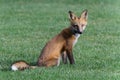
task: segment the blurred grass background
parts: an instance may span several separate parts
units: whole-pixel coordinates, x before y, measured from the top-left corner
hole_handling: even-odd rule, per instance
[[[0,80],[39,80],[93,80],[119,80],[120,78],[120,23],[120,0],[65,0],[0,0],[0,55]],[[67,65],[62,64],[58,67],[46,68],[40,68],[32,70],[18,71],[14,72],[9,70],[11,63],[17,60],[24,60],[28,62],[28,63],[35,64],[37,60],[41,50],[43,48],[47,41],[57,34],[63,29],[69,26],[68,13],[69,10],[73,11],[73,12],[79,16],[84,9],[88,9],[89,14],[88,21],[88,25],[83,35],[80,37],[78,42],[74,48],[74,49],[73,53],[75,58],[76,64],[74,65],[67,64]]]

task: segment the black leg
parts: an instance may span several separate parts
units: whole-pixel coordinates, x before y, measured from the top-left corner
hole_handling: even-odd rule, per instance
[[[75,64],[74,58],[72,52],[73,51],[67,51],[67,55],[70,62],[70,64]]]

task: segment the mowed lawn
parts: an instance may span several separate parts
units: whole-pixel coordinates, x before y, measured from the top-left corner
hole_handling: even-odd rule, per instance
[[[120,0],[0,0],[0,80],[120,80]],[[60,66],[58,67],[44,68],[41,67],[36,69],[21,71],[17,71],[15,72],[10,70],[10,65],[15,61],[20,60],[24,60],[31,64],[32,65],[36,64],[36,62],[40,54],[40,52],[46,43],[48,41],[54,36],[60,32],[63,29],[69,26],[68,10],[69,11],[70,10],[77,14],[79,16],[84,9],[88,9],[89,16],[88,19],[88,25],[85,30],[84,34],[82,34],[74,48],[73,52],[75,60],[75,65],[66,64],[66,65],[61,62]]]

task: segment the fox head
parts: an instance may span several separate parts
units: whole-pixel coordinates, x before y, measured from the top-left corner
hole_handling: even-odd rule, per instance
[[[72,32],[75,33],[82,34],[85,28],[86,28],[88,15],[88,11],[86,10],[84,10],[78,18],[72,11],[69,11],[70,22],[71,24]]]

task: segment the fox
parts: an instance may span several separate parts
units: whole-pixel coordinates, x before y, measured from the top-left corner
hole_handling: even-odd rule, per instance
[[[40,54],[36,63],[38,65],[34,66],[30,66],[27,62],[23,61],[19,61],[12,64],[11,69],[15,71],[17,70],[21,70],[34,68],[39,67],[46,67],[59,66],[60,64],[61,57],[64,64],[67,64],[68,60],[67,62],[68,59],[70,64],[75,64],[75,62],[73,54],[73,48],[76,43],[77,43],[78,39],[80,36],[84,31],[87,25],[88,14],[88,10],[86,9],[79,15],[81,16],[77,16],[71,11],[67,12],[69,13],[69,17],[70,25],[66,28],[64,29],[50,40],[49,40],[43,48]]]
[[[76,43],[78,39],[85,29],[87,24],[88,12],[88,10],[84,10],[78,18],[72,11],[69,11],[69,15],[70,25],[69,27],[62,30],[59,34],[54,37],[49,41],[48,42],[42,50],[37,62],[38,66],[43,66],[47,67],[54,66],[59,66],[60,62],[61,56],[62,55],[63,62],[66,63],[67,63],[67,57],[68,59],[70,63],[70,64],[74,64],[75,63],[73,55],[73,47]]]

